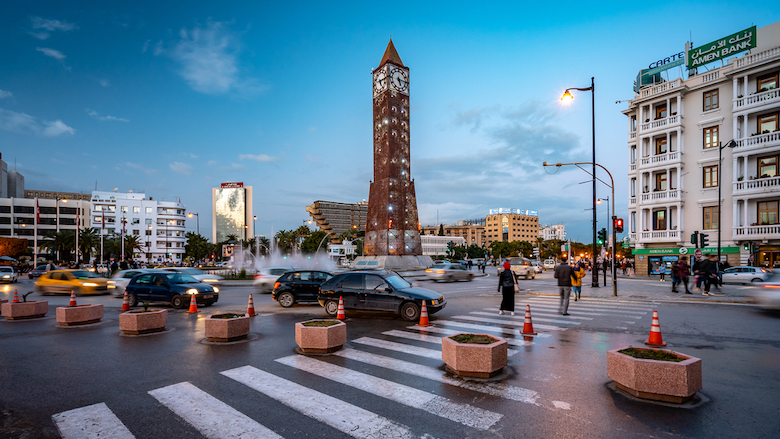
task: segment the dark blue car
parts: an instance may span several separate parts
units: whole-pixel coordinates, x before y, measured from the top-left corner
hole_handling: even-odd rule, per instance
[[[168,302],[175,308],[184,308],[189,305],[193,294],[199,306],[209,306],[218,301],[219,289],[210,285],[202,283],[190,275],[172,272],[141,273],[132,278],[126,289],[131,307],[136,305],[139,301],[156,302]]]

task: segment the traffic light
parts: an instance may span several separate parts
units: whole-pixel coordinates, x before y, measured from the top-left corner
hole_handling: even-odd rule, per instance
[[[699,233],[700,232],[696,231],[695,232],[691,234],[690,242],[696,247],[699,248]]]
[[[708,234],[701,233],[700,235],[699,233],[700,244],[699,248],[704,248],[708,246],[709,244]]]
[[[750,242],[745,242],[743,245],[743,250],[747,252],[752,252],[752,243]]]
[[[621,218],[616,218],[614,221],[613,227],[615,231],[615,233],[620,234],[618,233],[623,233],[623,219]]]
[[[606,241],[607,237],[607,233],[605,228],[602,228],[602,229],[598,231],[598,236],[597,243],[601,245],[602,244]]]

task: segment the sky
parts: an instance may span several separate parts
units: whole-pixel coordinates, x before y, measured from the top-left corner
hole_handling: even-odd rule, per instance
[[[257,233],[268,236],[274,231],[297,228],[310,218],[304,208],[317,199],[350,203],[367,199],[373,173],[372,138],[372,69],[377,67],[391,37],[404,64],[410,69],[411,176],[415,181],[420,223],[430,225],[484,217],[491,208],[504,207],[537,210],[541,224],[565,223],[569,239],[587,242],[591,236],[591,188],[588,175],[575,167],[543,168],[542,162],[591,161],[591,92],[576,92],[568,106],[559,101],[566,87],[588,87],[595,76],[596,161],[609,169],[614,178],[617,216],[628,216],[628,124],[622,111],[633,96],[632,85],[639,69],[683,50],[686,41],[703,44],[754,25],[760,27],[779,21],[780,9],[745,8],[736,2],[665,2],[640,9],[636,2],[556,2],[556,7],[518,2],[401,2],[152,2],[139,0],[132,2],[28,1],[7,3],[0,17],[0,151],[9,168],[24,174],[26,189],[91,193],[92,189],[143,192],[159,200],[181,200],[189,211],[199,213],[201,234],[211,236],[211,188],[230,181],[253,186]],[[601,204],[598,211],[599,228],[604,227],[607,215]],[[610,189],[599,182],[598,197],[610,197]],[[668,73],[671,80],[683,73],[676,67]],[[186,227],[195,231],[194,219]]]

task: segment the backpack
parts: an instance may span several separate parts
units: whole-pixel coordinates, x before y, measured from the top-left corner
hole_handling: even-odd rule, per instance
[[[501,286],[504,287],[513,287],[515,283],[514,282],[514,274],[511,270],[505,270],[501,275]]]

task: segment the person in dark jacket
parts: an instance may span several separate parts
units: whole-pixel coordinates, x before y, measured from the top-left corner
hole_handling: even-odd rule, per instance
[[[677,264],[677,273],[678,283],[685,285],[685,294],[693,294],[689,290],[688,285],[689,271],[689,267],[687,263],[683,258]]]
[[[502,301],[500,306],[499,315],[504,315],[504,311],[509,311],[513,317],[514,316],[515,294],[515,287],[517,280],[509,262],[505,262],[503,265],[503,270],[499,277],[498,291],[502,294]]]
[[[705,284],[705,289],[702,295],[716,295],[710,292],[712,284],[719,288],[718,283],[718,270],[719,272],[718,264],[716,256],[712,255],[706,263],[704,268]]]
[[[561,299],[559,309],[560,313],[565,316],[568,316],[568,309],[570,296],[572,287],[572,283],[571,279],[574,274],[572,267],[568,265],[567,261],[563,260],[559,266],[555,268],[555,272],[554,277],[558,279],[558,283]]]

